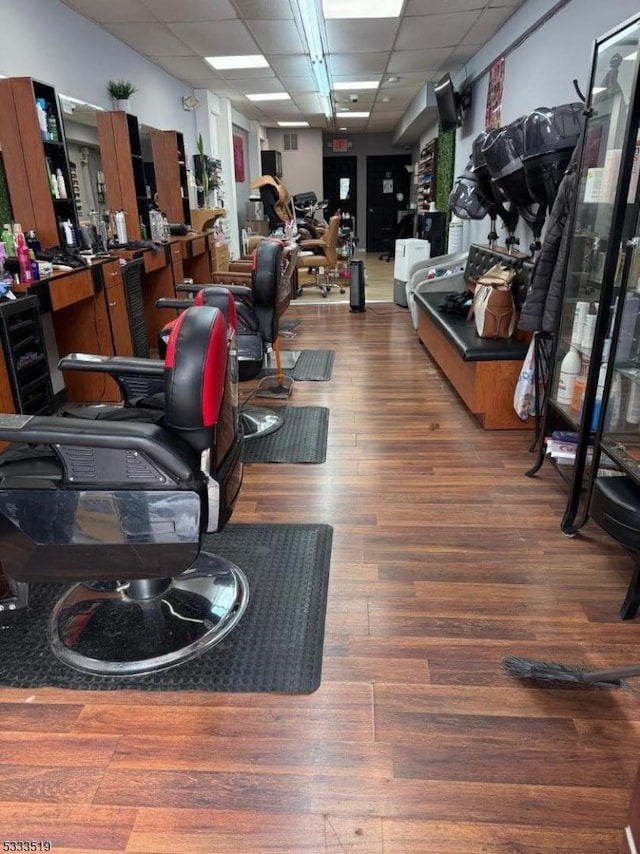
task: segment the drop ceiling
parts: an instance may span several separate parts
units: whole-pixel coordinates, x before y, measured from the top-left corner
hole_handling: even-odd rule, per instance
[[[379,82],[377,90],[331,92],[334,109],[371,112],[367,119],[343,117],[327,119],[319,99],[296,0],[103,0],[63,0],[67,6],[94,22],[194,89],[207,89],[230,100],[237,111],[269,128],[281,121],[307,121],[310,126],[329,130],[345,127],[352,132],[392,132],[415,95],[430,81],[437,81],[447,70],[454,75],[494,34],[525,0],[405,0],[400,18],[320,20],[331,83],[375,80]],[[263,54],[269,63],[269,68],[216,71],[204,60],[204,56]],[[247,94],[287,92],[291,100],[251,103]],[[357,104],[349,96],[358,95]]]

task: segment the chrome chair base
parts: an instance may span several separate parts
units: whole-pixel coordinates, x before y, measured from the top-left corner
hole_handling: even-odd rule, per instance
[[[281,362],[281,367],[285,370],[294,368],[301,354],[301,351],[289,350],[280,350]],[[274,369],[277,367],[275,352],[272,351],[267,354],[265,358],[264,365],[265,368]]]
[[[189,661],[215,646],[235,627],[245,611],[249,600],[248,584],[244,573],[231,562],[202,551],[191,568],[173,579],[138,580],[131,582],[87,583],[74,585],[55,606],[50,617],[49,637],[53,653],[65,664],[82,672],[104,676],[136,676],[155,672]]]
[[[253,438],[257,438],[268,435],[276,431],[282,427],[283,421],[282,417],[273,410],[263,407],[244,406],[239,411],[241,425],[244,435],[245,440],[249,440]]]

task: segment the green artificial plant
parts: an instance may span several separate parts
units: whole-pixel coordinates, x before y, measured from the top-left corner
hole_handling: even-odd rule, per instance
[[[131,83],[127,81],[121,80],[116,81],[110,80],[107,85],[107,89],[110,95],[116,100],[127,100],[139,90]]]

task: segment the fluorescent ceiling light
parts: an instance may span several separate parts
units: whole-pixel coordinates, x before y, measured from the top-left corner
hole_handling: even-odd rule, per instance
[[[323,111],[326,118],[330,120],[333,118],[333,110],[330,96],[328,94],[320,93],[319,96]]]
[[[370,116],[370,112],[363,112],[365,111],[357,112],[348,111],[350,112],[336,112],[336,117],[339,117],[343,119],[356,118],[367,118]]]
[[[376,81],[359,81],[357,82],[336,82],[333,87],[335,91],[344,90],[352,91],[361,90],[377,89],[380,83]]]
[[[287,93],[283,92],[279,93],[267,93],[247,94],[245,97],[251,101],[256,102],[265,101],[290,100],[291,96]]]
[[[319,13],[316,0],[297,0],[298,8],[311,60],[314,62],[318,60],[323,60],[324,54],[324,49],[321,31],[319,21]]]
[[[277,124],[281,127],[309,127],[309,122],[305,121],[278,121]]]
[[[346,131],[347,129],[347,127],[340,127],[339,130],[342,131]]]
[[[403,0],[350,0],[346,2],[342,0],[322,0],[324,18],[386,18],[399,17],[402,10]]]
[[[235,69],[268,67],[268,63],[265,57],[261,55],[249,55],[239,56],[219,56],[205,57],[205,60],[217,70]]]

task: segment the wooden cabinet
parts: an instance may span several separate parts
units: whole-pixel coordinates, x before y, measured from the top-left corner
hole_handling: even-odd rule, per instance
[[[176,241],[169,244],[169,249],[174,287],[183,282],[185,277],[183,263],[182,246],[180,241]]]
[[[64,136],[64,130],[59,111],[55,90],[50,86],[27,77],[0,79],[0,147],[2,151],[7,184],[15,220],[20,223],[24,231],[35,229],[43,248],[60,245],[59,222],[69,220],[75,225],[77,221],[71,178]],[[41,127],[36,101],[42,105],[47,130]],[[57,173],[59,177],[55,192],[51,184]],[[64,193],[59,187],[64,181]]]
[[[96,112],[97,126],[105,184],[105,190],[107,207],[112,211],[124,210],[128,239],[133,240],[141,240],[141,222],[145,227],[147,236],[150,236],[149,201],[147,194],[139,127],[136,117],[120,111]]]
[[[134,355],[127,303],[122,274],[121,263],[117,260],[103,264],[100,271],[111,331],[115,355],[122,356],[130,356]]]
[[[225,244],[216,244],[215,240],[210,247],[212,262],[212,268],[213,272],[223,272],[228,271],[229,267],[230,258],[228,246]]]
[[[183,223],[190,224],[190,210],[187,180],[186,159],[183,135],[175,131],[152,130],[150,136],[155,172],[157,199],[158,205],[167,217],[170,223]]]

